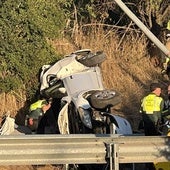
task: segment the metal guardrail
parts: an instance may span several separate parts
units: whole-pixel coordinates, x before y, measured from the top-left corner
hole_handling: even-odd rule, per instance
[[[105,142],[112,142],[113,138],[112,140],[109,136],[102,137],[98,137],[94,135],[20,135],[16,136],[0,136],[0,165],[30,165],[53,164],[73,164],[96,163],[106,163],[105,159],[106,151]]]
[[[118,138],[118,145],[119,151],[118,149],[119,159],[119,163],[132,163],[153,162],[166,162],[170,161],[170,138],[168,137],[160,137],[154,136],[156,137],[146,136],[135,136],[137,137],[132,137]]]
[[[147,163],[151,162],[155,163],[162,162],[169,162],[170,160],[170,138],[165,136],[128,136],[121,136],[115,139],[114,138],[114,142],[109,144],[109,149],[106,150],[110,150],[109,156],[110,158],[110,170],[114,169],[115,170],[119,170],[119,164],[122,163]]]
[[[20,135],[16,136],[0,136],[0,165],[30,165],[53,164],[101,164],[106,163],[106,160],[110,161],[110,165],[114,164],[115,170],[118,170],[119,163],[128,163],[161,162],[165,162],[170,161],[170,138],[161,136],[160,137],[154,136],[155,137],[143,136],[129,136],[107,135]]]

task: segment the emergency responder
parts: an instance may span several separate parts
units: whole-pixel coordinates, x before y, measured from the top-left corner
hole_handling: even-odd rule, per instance
[[[164,107],[165,105],[164,110],[169,110],[170,108],[170,85],[169,83],[167,90],[167,97],[164,103],[165,104]]]
[[[38,124],[42,117],[46,112],[46,111],[50,109],[52,101],[52,99],[47,100],[43,99],[41,99],[32,104],[30,106],[28,115],[26,115],[26,125],[34,132],[36,132],[38,125]]]
[[[167,90],[167,96],[164,102],[164,110],[162,116],[163,116],[164,124],[166,120],[169,119],[170,119],[170,85],[169,83]]]
[[[144,131],[146,136],[150,136],[159,135],[158,129],[158,123],[160,123],[162,119],[162,116],[161,116],[164,106],[164,101],[162,97],[160,97],[161,93],[161,88],[160,84],[156,83],[152,83],[150,86],[150,94],[149,94],[142,99],[141,106],[141,111],[144,124]]]
[[[167,24],[166,30],[167,28],[166,41],[165,47],[166,45],[166,47],[169,51],[169,52],[166,57],[164,62],[163,63],[163,68],[161,72],[163,73],[161,74],[166,74],[167,72],[167,70],[170,66],[169,67],[170,63],[169,65],[170,60],[170,19]]]

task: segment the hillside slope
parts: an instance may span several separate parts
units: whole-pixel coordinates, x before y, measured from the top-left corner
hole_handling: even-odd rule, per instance
[[[88,48],[95,51],[103,50],[107,57],[105,61],[101,64],[103,79],[105,87],[110,89],[114,89],[120,92],[122,97],[122,103],[112,108],[112,112],[115,114],[121,115],[127,118],[130,122],[134,130],[137,130],[138,124],[142,116],[139,113],[140,101],[142,97],[148,93],[148,89],[151,82],[156,81],[160,82],[164,87],[163,96],[166,92],[166,88],[168,83],[168,79],[165,75],[164,77],[160,74],[161,70],[159,67],[155,68],[149,59],[150,57],[146,50],[146,43],[147,39],[144,35],[140,35],[134,32],[130,34],[125,33],[122,37],[118,37],[116,33],[110,32],[106,33],[98,29],[98,32],[92,33],[88,36],[84,36],[80,33],[76,36],[74,43],[69,41],[65,38],[54,41],[51,42],[57,53],[62,54],[63,56],[72,52],[79,49],[81,49],[76,47],[78,46],[82,48]],[[8,94],[1,94],[0,96],[2,105],[0,109],[1,115],[5,114],[8,110],[13,117],[16,115],[19,120],[20,118],[21,125],[24,121],[23,118],[26,113],[29,104],[23,91],[13,91]],[[43,64],[49,64],[47,59]]]
[[[105,87],[110,89],[114,89],[120,92],[122,96],[122,103],[112,109],[112,112],[126,117],[130,121],[132,126],[134,130],[137,130],[139,121],[140,121],[141,117],[139,113],[140,102],[142,97],[148,93],[149,86],[153,81],[160,82],[164,88],[163,93],[163,98],[166,93],[166,89],[169,81],[167,76],[161,76],[161,67],[154,67],[150,60],[151,55],[150,57],[148,53],[147,54],[146,43],[148,40],[144,34],[140,35],[135,32],[133,32],[126,34],[126,31],[123,36],[119,37],[116,33],[112,32],[108,32],[107,34],[100,30],[98,30],[99,32],[92,33],[88,36],[84,36],[80,33],[77,35],[74,43],[82,49],[85,48],[89,48],[93,51],[103,50],[108,58],[101,65],[104,83]],[[78,48],[74,48],[73,44],[70,44],[63,39],[59,41],[53,42],[53,45],[56,49],[56,51],[68,54],[77,49]]]
[[[64,38],[51,42],[55,49],[57,53],[64,55],[68,54],[74,51],[74,50],[78,50],[77,46],[81,47],[81,49],[85,48],[89,48],[93,51],[103,50],[108,58],[101,65],[103,78],[105,87],[110,89],[114,89],[120,92],[122,97],[122,103],[112,108],[112,113],[126,117],[130,122],[132,126],[134,131],[136,131],[138,127],[139,121],[141,120],[141,116],[139,113],[140,101],[143,96],[148,93],[148,89],[151,82],[156,81],[160,82],[164,87],[163,96],[166,92],[166,88],[168,84],[168,79],[165,75],[164,77],[160,74],[161,68],[155,68],[148,58],[151,57],[147,54],[146,47],[146,37],[143,35],[139,36],[138,34],[125,34],[120,38],[114,33],[110,33],[106,34],[100,30],[100,32],[86,36],[79,34],[76,37],[76,41],[71,42]],[[24,92],[19,90],[20,91],[13,91],[8,94],[0,94],[1,103],[0,112],[1,116],[9,111],[12,116],[20,120],[21,124],[25,121],[23,118],[29,106]],[[23,166],[4,166],[0,166],[0,169],[7,170],[19,170],[23,169]],[[36,167],[39,170],[56,170],[60,168],[48,165],[44,167]],[[35,167],[29,166],[25,166],[24,165],[25,169],[33,170]],[[48,65],[48,59],[43,63]]]

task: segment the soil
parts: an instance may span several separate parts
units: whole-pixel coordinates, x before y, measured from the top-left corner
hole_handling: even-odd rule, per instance
[[[27,165],[22,166],[24,165],[20,166],[16,166],[12,165],[14,166],[10,165],[12,166],[0,166],[0,170],[62,170],[62,166],[60,165],[56,166],[48,165],[43,166],[45,165],[38,165],[30,166],[32,165],[26,166]]]

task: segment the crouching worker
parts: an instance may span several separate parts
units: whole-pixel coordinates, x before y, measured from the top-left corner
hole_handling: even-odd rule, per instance
[[[26,126],[27,126],[33,131],[31,132],[35,132],[35,134],[38,127],[38,125],[42,117],[46,112],[46,111],[50,109],[52,101],[51,99],[47,100],[43,99],[41,100],[39,100],[32,104],[30,106],[28,115],[26,115],[26,120],[25,122]]]

